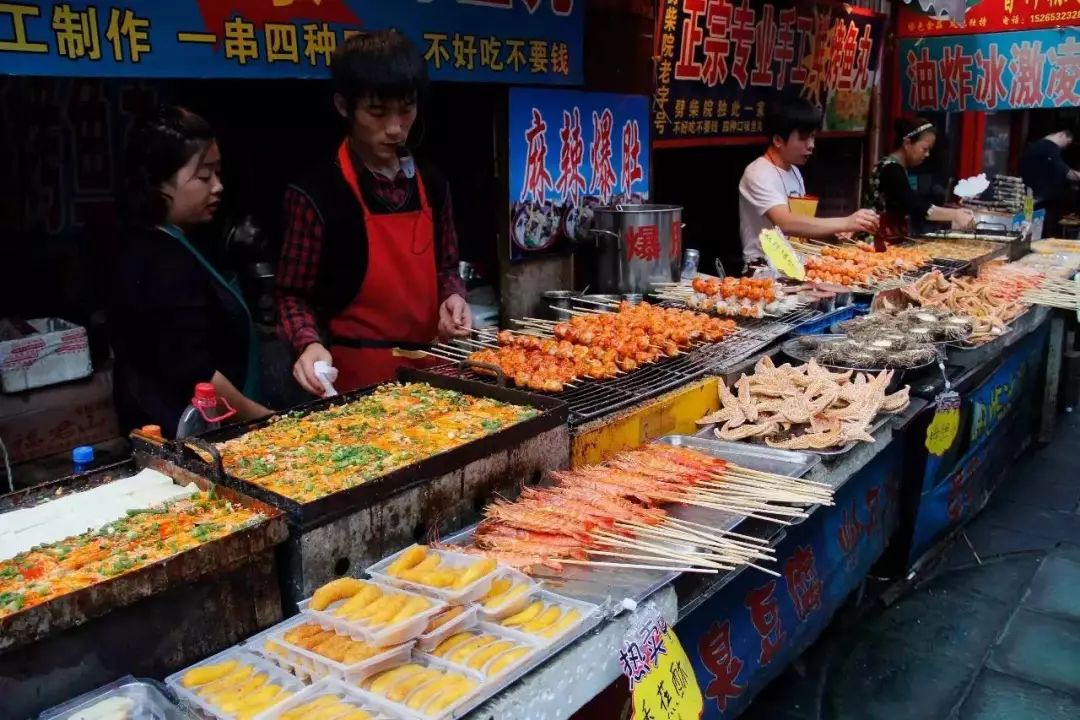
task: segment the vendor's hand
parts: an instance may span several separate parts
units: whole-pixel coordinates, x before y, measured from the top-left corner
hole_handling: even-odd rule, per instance
[[[450,296],[444,301],[439,310],[439,318],[438,331],[440,338],[447,339],[462,337],[467,337],[471,334],[472,322],[472,317],[467,301],[459,295],[455,294]]]
[[[877,231],[879,224],[879,217],[877,213],[871,210],[865,209],[861,209],[846,218],[846,232],[863,232],[872,233]]]
[[[318,361],[323,361],[332,365],[332,357],[329,351],[320,343],[312,343],[305,348],[293,366],[293,375],[299,385],[307,392],[319,397],[323,397],[325,390],[314,371],[314,364]]]
[[[965,208],[960,208],[955,211],[952,223],[952,228],[958,230],[966,230],[974,228],[976,221],[975,215],[972,211]]]

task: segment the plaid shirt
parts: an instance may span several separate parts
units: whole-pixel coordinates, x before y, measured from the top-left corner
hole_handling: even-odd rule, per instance
[[[290,186],[284,196],[284,231],[282,251],[277,274],[277,304],[280,332],[298,355],[310,344],[323,341],[309,298],[317,279],[323,239],[323,223],[311,201],[304,193]],[[448,189],[439,220],[441,231],[441,245],[437,268],[437,276],[440,304],[452,295],[466,296],[466,290],[458,271],[459,252],[450,196]],[[366,168],[362,170],[373,182],[377,195],[389,205],[401,205],[405,200],[415,176],[412,162],[403,162],[397,176],[391,179]]]

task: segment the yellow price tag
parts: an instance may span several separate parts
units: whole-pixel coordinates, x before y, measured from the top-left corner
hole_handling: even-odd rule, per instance
[[[942,456],[951,448],[958,435],[960,423],[960,406],[959,395],[951,391],[941,395],[937,399],[937,409],[933,418],[927,429],[925,445],[929,452],[936,456]]]
[[[761,231],[759,239],[763,252],[775,269],[787,277],[802,281],[806,276],[805,269],[801,258],[779,230],[774,228]]]
[[[1033,220],[1034,208],[1034,203],[1032,195],[1026,195],[1024,202],[1024,215],[1025,221],[1030,222]]]
[[[638,639],[625,642],[621,656],[624,671],[628,674],[632,690],[633,716],[634,720],[700,720],[704,710],[704,701],[689,659],[678,638],[662,617],[658,617],[655,621],[646,626]]]

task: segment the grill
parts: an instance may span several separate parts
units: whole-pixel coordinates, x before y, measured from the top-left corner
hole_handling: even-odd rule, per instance
[[[585,379],[575,380],[576,387],[550,396],[565,402],[569,408],[569,424],[574,427],[618,411],[642,401],[661,395],[707,375],[721,373],[784,336],[799,325],[822,316],[819,311],[801,309],[781,317],[756,320],[738,320],[739,330],[721,342],[698,346],[678,357],[665,359],[614,379],[601,381]],[[469,369],[466,363],[448,363],[432,368],[429,372],[495,383],[489,376],[478,374]],[[679,303],[669,301],[658,304],[663,307],[681,307]]]

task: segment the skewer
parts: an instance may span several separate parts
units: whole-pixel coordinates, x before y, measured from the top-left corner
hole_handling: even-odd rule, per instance
[[[692,528],[700,528],[699,533],[703,530],[713,533],[718,532],[716,529],[709,526],[675,517],[668,515],[666,518],[667,521]],[[723,531],[725,535],[738,538],[746,541],[766,546],[771,546],[768,540],[749,535],[743,534],[729,530]]]
[[[622,525],[635,530],[643,528],[648,529],[667,526],[673,532],[684,533],[688,536],[709,542],[718,541],[755,551],[770,552],[776,552],[765,541],[728,530],[720,530],[716,528],[708,528],[708,533],[696,529],[689,525],[683,525],[681,520],[672,516],[667,516],[660,525],[650,525],[634,521],[617,521],[616,525]],[[748,538],[743,540],[738,538]]]
[[[735,544],[728,544],[718,540],[707,540],[703,538],[695,537],[689,534],[657,527],[639,528],[635,526],[634,531],[638,534],[709,546],[739,556],[749,558],[755,558],[763,560],[775,560],[775,558],[763,552]]]
[[[611,557],[616,557],[637,560],[643,560],[651,562],[663,562],[671,558],[666,558],[644,555],[639,555],[631,553],[624,553],[611,551],[595,550],[587,550],[589,556],[596,555]],[[734,565],[730,566],[722,565],[718,563],[714,564],[711,563],[707,565],[694,565],[695,567],[708,568],[718,570],[734,570],[737,566]]]
[[[557,562],[568,565],[591,566],[627,569],[634,569],[653,570],[669,572],[691,572],[709,574],[718,574],[719,571],[715,569],[680,566],[669,566],[623,563],[599,561],[588,561],[568,559],[558,559]]]
[[[667,546],[655,545],[639,540],[635,540],[603,531],[593,531],[593,537],[602,538],[603,543],[608,545],[649,552],[661,559],[674,560],[710,567],[716,566],[718,564],[730,559],[714,553],[702,553],[691,551],[683,551]]]

